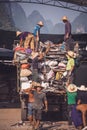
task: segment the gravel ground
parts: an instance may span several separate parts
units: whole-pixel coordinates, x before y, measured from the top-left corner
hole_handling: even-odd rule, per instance
[[[21,120],[21,111],[20,107],[18,108],[19,107],[14,107],[18,105],[14,104],[16,105],[12,107],[13,106],[7,107],[9,106],[5,104],[3,105],[0,104],[0,130],[35,130],[31,127],[33,126],[30,126],[29,122],[27,121],[22,125],[18,125],[18,124]],[[76,130],[73,126],[69,128],[68,123],[67,125],[67,121],[61,121],[55,122],[47,121],[43,121],[45,122],[41,122],[42,126],[40,129],[41,130]]]

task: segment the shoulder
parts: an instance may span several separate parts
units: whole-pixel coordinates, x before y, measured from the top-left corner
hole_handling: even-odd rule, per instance
[[[45,94],[47,93],[43,92],[40,94],[44,97],[47,95]]]

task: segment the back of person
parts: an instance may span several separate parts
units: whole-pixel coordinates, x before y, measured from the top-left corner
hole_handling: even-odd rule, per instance
[[[79,101],[79,98],[81,100],[81,104],[87,104],[87,91],[81,90],[77,90],[77,94],[78,96],[77,95]]]
[[[76,103],[77,92],[74,92],[70,93],[72,92],[67,92],[68,99],[68,103],[69,105],[73,104],[77,104]]]

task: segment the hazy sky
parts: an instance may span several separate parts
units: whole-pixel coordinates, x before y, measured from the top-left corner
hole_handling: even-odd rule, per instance
[[[29,3],[20,3],[20,4],[24,10],[26,14],[27,17],[30,13],[31,14],[32,11],[34,10],[38,10],[41,14],[46,20],[50,20],[54,23],[52,24],[55,24],[63,21],[61,21],[62,16],[67,15],[67,16],[71,22],[75,19],[75,16],[76,18],[79,14],[79,12],[70,10],[69,9],[65,9],[57,7],[50,6],[46,5],[35,4]]]

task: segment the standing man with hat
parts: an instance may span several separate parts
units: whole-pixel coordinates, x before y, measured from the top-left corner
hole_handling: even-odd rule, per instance
[[[40,126],[40,122],[42,118],[42,112],[45,107],[45,112],[47,112],[48,108],[48,103],[46,95],[47,94],[42,91],[44,87],[40,86],[42,85],[37,85],[35,86],[34,84],[34,89],[35,89],[33,93],[35,101],[34,100],[33,108],[33,112],[34,126],[35,130],[38,130]]]
[[[42,21],[39,21],[35,27],[33,33],[33,34],[35,38],[35,50],[38,51],[39,46],[39,42],[40,38],[39,40],[40,36],[40,30],[42,26],[43,28],[43,24],[44,25]]]
[[[73,50],[73,45],[72,44],[74,43],[70,43],[74,41],[73,40],[71,37],[71,33],[72,27],[71,29],[71,24],[68,19],[67,16],[63,16],[62,19],[62,20],[65,25],[65,31],[64,38],[64,42],[66,42],[66,49],[69,50]]]
[[[77,86],[75,84],[71,84],[67,86],[66,89],[67,97],[68,111],[68,124],[71,125],[72,125],[72,120],[71,116],[72,110],[75,104],[76,104],[77,92]]]
[[[67,80],[66,84],[67,86],[71,83],[73,82],[73,75],[75,64],[74,56],[74,52],[72,51],[68,51],[66,55],[67,59],[68,59],[66,67],[67,75]]]
[[[63,16],[62,20],[65,24],[65,30],[64,41],[65,41],[70,38],[68,37],[71,37],[71,24],[68,19],[67,16]]]

